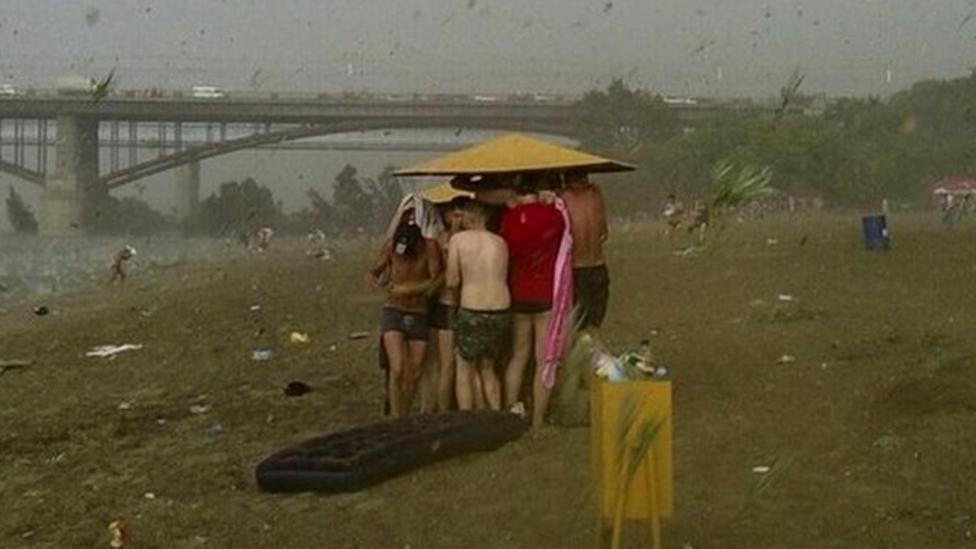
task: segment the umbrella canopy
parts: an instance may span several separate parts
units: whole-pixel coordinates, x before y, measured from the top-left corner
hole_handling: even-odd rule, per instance
[[[474,197],[473,193],[466,191],[457,189],[451,186],[449,180],[441,183],[424,189],[418,192],[419,196],[434,203],[444,203],[449,202],[455,198],[460,197]]]
[[[519,134],[510,134],[395,172],[397,176],[500,174],[523,172],[557,170],[577,170],[589,172],[618,172],[635,170],[634,166],[553,144],[542,140]]]

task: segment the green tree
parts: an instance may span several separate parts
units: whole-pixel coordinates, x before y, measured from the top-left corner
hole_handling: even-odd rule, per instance
[[[36,234],[38,231],[38,223],[32,209],[28,206],[19,193],[16,192],[14,188],[10,185],[8,195],[5,202],[7,210],[8,218],[12,227],[16,233],[25,234]]]
[[[346,165],[335,178],[335,184],[333,192],[333,207],[338,230],[342,232],[351,232],[361,229],[368,229],[374,226],[375,218],[372,199],[363,187],[358,177],[358,172],[356,168],[350,165]]]
[[[587,92],[577,104],[577,129],[585,144],[590,147],[610,152],[627,152],[648,141],[667,139],[679,132],[680,128],[676,116],[667,106],[661,97],[644,90],[631,89],[620,79],[614,79],[605,91],[597,90]]]
[[[83,224],[86,231],[95,234],[118,234],[143,236],[168,231],[174,227],[173,221],[154,209],[147,203],[137,197],[129,197],[117,198],[106,192],[97,192],[91,194],[88,198],[83,219]]]
[[[395,168],[388,165],[375,179],[369,179],[365,181],[364,189],[371,199],[372,207],[373,231],[382,231],[402,200],[404,195],[403,189],[399,182],[393,175]]]
[[[187,220],[185,225],[189,233],[221,236],[249,234],[263,226],[279,226],[284,220],[280,204],[276,203],[272,191],[266,187],[258,184],[251,178],[247,178],[241,182],[231,181],[221,184],[217,193],[212,194],[202,202],[197,212]]]

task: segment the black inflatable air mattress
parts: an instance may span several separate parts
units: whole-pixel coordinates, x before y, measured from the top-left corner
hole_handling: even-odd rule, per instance
[[[261,489],[270,492],[318,491],[331,493],[356,491],[402,473],[445,459],[469,453],[492,450],[522,435],[528,426],[521,417],[507,412],[479,411],[409,417],[392,421],[386,421],[309,440],[297,446],[275,453],[260,463],[256,469],[256,480]]]

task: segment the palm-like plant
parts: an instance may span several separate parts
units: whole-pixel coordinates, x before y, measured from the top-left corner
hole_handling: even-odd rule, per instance
[[[716,165],[712,171],[713,184],[715,188],[715,193],[712,200],[712,205],[718,209],[730,210],[739,207],[768,196],[773,195],[778,191],[771,186],[772,176],[772,169],[768,166],[758,166],[726,160]]]

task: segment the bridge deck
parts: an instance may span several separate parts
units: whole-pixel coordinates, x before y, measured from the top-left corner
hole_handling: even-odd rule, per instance
[[[402,102],[376,101],[346,101],[323,99],[277,99],[226,98],[214,99],[184,98],[137,98],[111,97],[93,104],[87,97],[55,96],[32,96],[0,97],[0,118],[55,118],[59,115],[82,115],[107,120],[229,122],[286,123],[305,123],[312,124],[331,123],[353,119],[482,119],[515,118],[554,121],[564,120],[572,113],[573,105],[568,103],[509,102],[471,103],[418,101]]]

